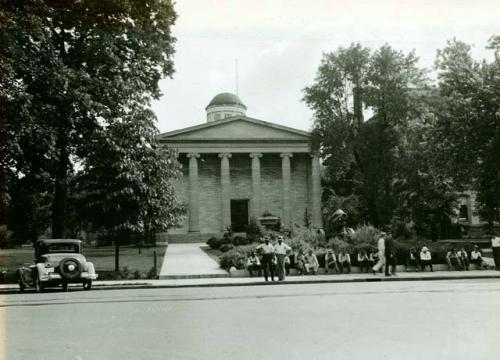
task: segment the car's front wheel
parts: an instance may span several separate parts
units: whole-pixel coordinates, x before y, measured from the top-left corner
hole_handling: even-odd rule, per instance
[[[83,282],[83,289],[86,290],[90,290],[92,286],[92,279],[88,279]]]

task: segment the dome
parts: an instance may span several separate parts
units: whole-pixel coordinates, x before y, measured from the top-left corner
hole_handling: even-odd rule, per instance
[[[245,109],[247,109],[247,107],[246,107],[238,96],[234,94],[225,92],[226,93],[221,93],[215,96],[210,102],[206,108],[213,106],[230,105],[234,105],[241,106]]]

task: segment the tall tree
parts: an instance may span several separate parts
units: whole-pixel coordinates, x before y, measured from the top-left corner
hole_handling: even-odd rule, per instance
[[[386,45],[373,53],[358,44],[353,44],[348,49],[340,48],[333,53],[325,54],[318,71],[315,83],[304,90],[304,100],[314,112],[314,132],[317,145],[321,151],[327,168],[327,180],[339,196],[357,195],[359,199],[361,217],[377,225],[385,225],[391,220],[393,206],[391,184],[395,169],[394,150],[399,140],[399,134],[411,115],[412,103],[411,95],[415,88],[422,86],[423,74],[416,66],[417,59],[413,53],[406,55],[393,49]],[[364,113],[371,115],[370,119],[364,120]]]
[[[492,36],[488,46],[494,53],[494,60],[490,62],[485,61],[479,62],[472,58],[470,45],[455,39],[448,41],[447,46],[438,52],[436,63],[438,73],[439,87],[443,101],[438,113],[438,118],[435,135],[443,170],[448,172],[461,187],[478,191],[481,214],[490,224],[500,220],[500,174],[499,169],[500,155],[500,36]]]
[[[157,99],[160,95],[158,80],[173,73],[172,59],[174,38],[170,35],[170,29],[176,18],[172,2],[167,0],[113,0],[109,1],[89,0],[74,1],[70,0],[0,0],[0,20],[2,44],[6,44],[2,68],[7,72],[7,126],[9,167],[14,183],[25,176],[42,189],[49,188],[53,194],[51,209],[52,217],[52,237],[64,236],[64,225],[68,177],[72,171],[74,162],[89,156],[88,145],[104,132],[110,120],[120,116],[125,110],[134,106],[148,106],[151,98]]]
[[[89,223],[94,231],[101,232],[114,239],[116,249],[115,268],[119,271],[119,247],[121,242],[132,234],[137,234],[146,242],[151,240],[156,232],[165,231],[176,223],[184,212],[175,195],[170,181],[180,174],[174,151],[166,148],[157,143],[156,136],[158,132],[154,124],[155,117],[151,111],[142,107],[132,107],[111,122],[102,138],[98,138],[88,147],[91,154],[81,165],[81,169],[74,179],[75,192],[78,196],[76,204],[81,218]]]

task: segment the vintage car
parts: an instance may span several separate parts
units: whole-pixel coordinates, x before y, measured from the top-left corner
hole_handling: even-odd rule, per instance
[[[95,272],[94,265],[86,260],[82,253],[82,241],[71,239],[46,239],[39,240],[34,244],[35,256],[34,264],[27,267],[23,267],[19,269],[19,282],[20,290],[23,291],[28,287],[33,287],[39,293],[45,287],[49,287],[62,285],[63,290],[67,291],[69,283],[82,283],[85,290],[90,290],[92,286],[92,281],[99,277]]]

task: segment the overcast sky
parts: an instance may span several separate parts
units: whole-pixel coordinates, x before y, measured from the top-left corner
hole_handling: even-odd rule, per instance
[[[323,53],[354,42],[375,49],[386,43],[405,52],[415,49],[422,67],[432,69],[436,50],[445,46],[446,40],[454,37],[474,45],[474,54],[478,59],[490,56],[485,46],[491,35],[500,33],[500,0],[413,0],[266,0],[178,0],[175,7],[179,18],[172,31],[176,38],[175,73],[172,79],[162,79],[161,86],[164,96],[153,104],[160,131],[164,132],[206,122],[205,107],[216,94],[222,92],[236,92],[235,59],[238,61],[238,94],[247,107],[248,116],[309,131],[312,125],[310,111],[301,100],[303,87],[312,84]]]

